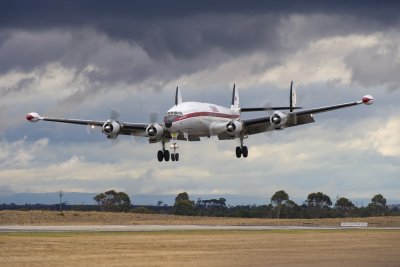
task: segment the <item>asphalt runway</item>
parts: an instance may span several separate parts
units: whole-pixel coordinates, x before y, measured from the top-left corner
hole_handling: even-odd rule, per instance
[[[303,226],[235,226],[213,225],[75,225],[53,226],[41,226],[19,225],[8,225],[6,226],[0,226],[0,232],[145,232],[168,231],[184,231],[203,230],[207,230],[246,231],[278,230],[328,230],[351,229],[357,228],[358,229],[375,229],[400,230],[398,227],[383,228],[361,227],[325,227]]]

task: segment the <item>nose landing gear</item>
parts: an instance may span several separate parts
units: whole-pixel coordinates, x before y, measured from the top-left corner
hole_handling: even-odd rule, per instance
[[[171,149],[173,149],[173,153],[171,155],[171,160],[174,161],[179,161],[179,153],[176,153],[177,148],[178,150],[178,145],[175,143],[174,143],[171,145]]]

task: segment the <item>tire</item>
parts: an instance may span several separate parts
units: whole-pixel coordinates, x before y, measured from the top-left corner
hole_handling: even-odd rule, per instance
[[[165,150],[164,153],[164,159],[165,161],[169,161],[170,157],[170,152],[167,150]]]
[[[164,158],[164,154],[160,149],[157,154],[158,161],[161,162],[162,162]]]
[[[174,161],[175,161],[175,154],[172,153],[171,156],[171,160]]]
[[[240,147],[238,147],[240,146],[236,147],[236,157],[239,158],[241,157],[242,153],[242,151]]]
[[[175,160],[178,161],[179,161],[179,153],[176,153],[175,156]]]
[[[242,151],[243,157],[245,157],[245,159],[248,155],[248,150],[247,146],[243,146]]]

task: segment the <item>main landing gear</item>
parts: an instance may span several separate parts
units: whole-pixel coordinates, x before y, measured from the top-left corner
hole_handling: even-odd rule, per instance
[[[173,149],[173,153],[170,153],[168,149],[167,151],[165,148],[165,143],[166,142],[162,141],[162,150],[159,150],[157,153],[157,158],[159,162],[162,162],[164,159],[167,163],[171,158],[171,161],[179,161],[179,153],[176,153],[176,149],[178,148],[178,145],[175,143],[172,144],[171,147]]]
[[[243,143],[243,138],[240,138],[240,146],[237,146],[236,149],[236,157],[239,158],[243,155],[243,156],[245,159],[248,155],[248,150],[247,146],[244,146]]]
[[[164,150],[159,150],[157,154],[158,161],[160,161],[160,162],[164,160],[167,161],[169,161],[170,157],[170,152],[168,150],[162,149]]]

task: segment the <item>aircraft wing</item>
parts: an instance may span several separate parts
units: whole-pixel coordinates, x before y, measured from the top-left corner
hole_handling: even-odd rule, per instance
[[[65,123],[72,124],[85,125],[95,127],[102,127],[108,121],[87,120],[73,119],[57,118],[45,117],[41,117],[38,113],[30,112],[26,117],[27,120],[33,122],[40,121],[38,120],[47,121]],[[145,136],[147,127],[151,124],[147,123],[135,123],[121,122],[117,122],[121,125],[121,130],[118,134],[126,135]]]
[[[344,108],[354,106],[361,104],[365,104],[369,105],[373,103],[373,98],[370,96],[363,96],[362,100],[358,101],[329,106],[303,110],[285,113],[284,113],[287,117],[287,122],[285,127],[289,127],[301,125],[315,122],[313,114],[316,114]],[[271,116],[265,116],[256,118],[242,120],[245,128],[246,133],[250,135],[270,131],[272,131],[276,129],[275,125],[271,123]]]

